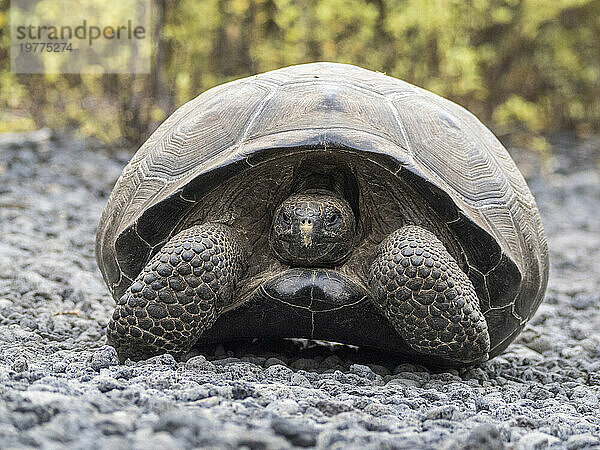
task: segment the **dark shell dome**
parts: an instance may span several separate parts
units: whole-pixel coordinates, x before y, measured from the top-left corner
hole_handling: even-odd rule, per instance
[[[461,107],[430,92],[379,73],[344,64],[316,63],[286,68],[231,82],[209,90],[181,107],[163,123],[134,156],[118,180],[102,216],[97,235],[96,250],[98,264],[113,296],[119,298],[150,259],[171,236],[191,225],[210,218],[241,228],[252,250],[254,271],[239,295],[245,296],[255,288],[264,271],[276,269],[276,263],[269,258],[266,237],[272,210],[289,192],[294,175],[307,159],[335,165],[353,175],[359,194],[355,205],[360,218],[361,239],[353,257],[342,271],[360,272],[364,258],[382,236],[404,223],[419,223],[435,231],[473,283],[490,331],[492,357],[504,349],[524,326],[542,301],[548,279],[548,253],[539,213],[527,185],[504,147],[478,119]]]

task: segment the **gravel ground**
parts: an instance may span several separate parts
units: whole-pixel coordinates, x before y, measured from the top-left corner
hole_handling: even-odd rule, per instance
[[[600,174],[600,137],[577,142],[567,137],[557,138],[553,157],[540,160],[532,152],[511,151],[527,177],[541,209],[551,252],[551,277],[546,299],[522,335],[500,356],[477,368],[461,371],[433,371],[380,354],[343,346],[322,346],[305,341],[234,343],[197,349],[186,362],[177,362],[169,355],[119,366],[114,349],[105,345],[104,329],[114,306],[97,269],[93,254],[95,229],[110,190],[129,155],[108,155],[101,147],[66,137],[50,140],[48,131],[39,133],[0,135],[0,448],[86,448],[278,448],[301,447],[340,448],[486,448],[491,449],[600,448]]]

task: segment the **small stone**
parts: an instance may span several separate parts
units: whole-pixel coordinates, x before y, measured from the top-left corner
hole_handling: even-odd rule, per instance
[[[68,366],[68,364],[64,361],[58,361],[52,365],[52,372],[55,373],[64,373],[66,370]]]
[[[95,426],[104,436],[124,435],[133,428],[133,418],[122,410],[113,414],[109,417],[102,420],[96,423]]]
[[[445,406],[437,407],[433,408],[426,413],[426,418],[434,420],[440,419],[449,420],[454,420],[458,418],[459,413],[457,408],[453,405],[447,405]]]
[[[155,356],[147,359],[141,364],[153,365],[168,366],[174,368],[178,365],[174,357],[170,354],[166,353],[161,355]]]
[[[407,387],[420,387],[421,383],[415,380],[402,378],[400,377],[396,377],[398,378],[393,378],[389,380],[386,384],[389,385],[397,385]]]
[[[124,366],[120,366],[116,371],[114,374],[114,378],[119,379],[124,379],[128,380],[133,376],[133,372],[131,368],[132,367]]]
[[[218,359],[212,361],[213,364],[217,366],[225,366],[229,364],[239,363],[243,361],[242,360],[238,358],[234,357],[228,357],[224,358]]]
[[[195,388],[187,389],[182,391],[176,392],[176,398],[181,401],[188,402],[192,402],[200,400],[209,397],[209,392],[206,388],[198,387],[193,387]]]
[[[596,437],[590,433],[583,433],[570,436],[567,441],[566,445],[567,449],[572,450],[595,447],[600,444],[600,439]]]
[[[348,412],[354,409],[352,405],[340,401],[324,400],[319,400],[315,405],[322,413],[326,415],[331,417],[344,412]]]
[[[370,380],[374,380],[375,379],[377,375],[373,372],[371,368],[367,366],[358,364],[352,364],[350,367],[350,372],[355,374],[363,378],[366,378]]]
[[[255,389],[250,383],[237,382],[232,385],[231,392],[231,397],[235,400],[242,400],[251,397],[255,397],[256,393]]]
[[[597,408],[599,403],[599,398],[597,394],[595,394],[591,388],[584,386],[578,386],[573,389],[571,396],[571,401],[576,404],[580,404],[585,405],[591,408]]]
[[[15,359],[11,365],[11,370],[18,373],[26,372],[29,369],[27,360],[24,357],[20,356]]]
[[[295,373],[291,375],[290,382],[291,384],[304,387],[312,387],[312,386],[309,380],[304,375],[297,373]]]
[[[275,433],[285,437],[292,445],[303,447],[311,447],[316,445],[316,438],[318,431],[298,420],[294,420],[281,418],[276,418],[271,422],[271,427]]]
[[[553,348],[553,344],[551,340],[546,336],[541,336],[536,338],[536,339],[532,341],[527,343],[527,347],[531,349],[540,354]]]
[[[275,364],[266,368],[263,373],[266,379],[270,379],[290,381],[293,371],[287,367],[283,365],[279,364]]]
[[[31,318],[27,317],[25,317],[20,320],[20,326],[25,329],[32,330],[37,330],[39,327],[37,322]]]
[[[188,370],[197,371],[206,371],[215,372],[216,368],[214,364],[206,359],[203,355],[199,355],[189,359],[185,364],[185,368]]]
[[[177,410],[171,410],[163,414],[158,421],[154,424],[153,428],[156,433],[162,431],[170,433],[174,433],[177,429],[183,428],[190,427],[192,421],[192,417],[187,411]]]
[[[390,371],[387,367],[376,364],[369,364],[368,367],[370,367],[373,372],[379,375],[383,376],[390,375]]]
[[[265,409],[275,414],[277,417],[289,415],[294,415],[300,412],[298,404],[295,400],[291,399],[279,399],[270,403]]]
[[[97,381],[99,390],[104,393],[112,390],[119,389],[124,389],[124,387],[116,380],[112,378],[106,377],[98,377]]]
[[[560,442],[559,439],[551,435],[537,431],[533,431],[524,435],[519,439],[518,444],[518,448],[525,450],[533,450],[544,449],[550,447],[554,444]]]
[[[320,366],[325,369],[338,369],[342,367],[343,366],[343,362],[342,361],[339,357],[335,355],[331,355],[323,360]]]
[[[90,363],[90,367],[98,372],[101,369],[107,368],[114,365],[118,365],[119,361],[117,353],[115,349],[111,346],[106,345],[99,349],[94,352],[91,357]]]
[[[466,440],[464,448],[466,450],[503,450],[505,447],[498,430],[496,427],[490,424],[483,424],[474,428],[470,433]]]
[[[290,366],[294,369],[299,370],[311,371],[315,370],[318,366],[318,364],[314,359],[304,358],[300,358],[292,362]]]
[[[264,364],[266,368],[267,368],[274,365],[279,365],[286,366],[286,364],[281,360],[277,358],[273,357],[271,357],[266,360]]]
[[[578,293],[572,299],[571,303],[574,308],[578,310],[582,310],[595,307],[600,303],[600,295],[596,294]]]
[[[392,373],[397,374],[401,372],[417,372],[419,369],[416,365],[408,363],[401,363],[395,367]]]

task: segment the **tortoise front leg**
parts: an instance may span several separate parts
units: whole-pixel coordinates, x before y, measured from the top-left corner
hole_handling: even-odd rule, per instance
[[[379,246],[369,274],[369,282],[375,301],[397,331],[411,348],[420,353],[441,358],[449,362],[471,363],[487,360],[490,342],[486,320],[480,310],[478,298],[471,282],[442,244],[432,233],[417,226],[406,226],[389,235]]]
[[[207,223],[184,230],[169,240],[149,262],[118,302],[107,331],[108,343],[116,348],[120,358],[141,359],[161,353],[181,354],[193,346],[204,331],[213,325],[223,308],[232,302],[237,282],[244,276],[247,268],[245,252],[233,229],[224,225]]]

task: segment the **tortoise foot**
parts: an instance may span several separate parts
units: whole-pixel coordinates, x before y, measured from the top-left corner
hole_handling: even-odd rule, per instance
[[[107,331],[108,343],[116,348],[121,360],[128,358],[137,360],[163,353],[180,354],[192,347],[204,331],[212,326],[223,308],[232,301],[236,284],[243,276],[247,267],[245,253],[233,230],[225,225],[208,223],[186,229],[170,239],[150,261],[118,302]]]
[[[487,324],[479,306],[479,301],[472,284],[440,241],[430,232],[417,226],[406,226],[390,234],[379,246],[369,274],[369,283],[375,302],[396,330],[412,349],[422,354],[438,357],[450,362],[471,363],[487,360],[490,344]]]

